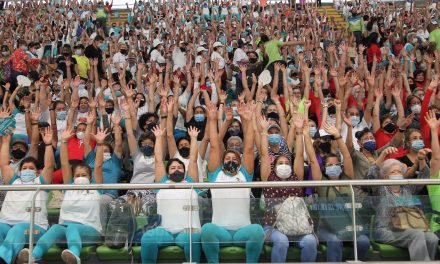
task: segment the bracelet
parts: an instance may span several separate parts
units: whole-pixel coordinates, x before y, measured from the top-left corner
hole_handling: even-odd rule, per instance
[[[303,132],[295,132],[295,135],[303,135]]]
[[[161,116],[161,119],[167,119],[167,116]]]
[[[31,123],[31,125],[38,125],[38,123]]]
[[[224,105],[226,103],[220,102],[219,105]]]
[[[338,136],[340,137],[335,137],[334,140],[337,140],[342,139],[342,136]]]
[[[78,110],[74,108],[70,108],[70,110],[75,112],[78,111]]]
[[[407,130],[405,129],[403,129],[399,127],[398,131],[399,129],[399,132],[403,133]]]
[[[130,120],[132,118],[130,117],[126,118],[128,117],[124,118],[126,120]]]
[[[275,102],[276,105],[281,104],[278,100],[277,102]]]
[[[268,135],[267,132],[261,132],[260,135],[265,136],[263,135]]]
[[[419,161],[425,160],[425,158],[418,158]]]
[[[48,147],[48,146],[52,147],[52,143],[48,143],[50,144],[45,144],[46,147]]]
[[[49,108],[49,111],[54,111],[56,109],[52,108]]]
[[[24,111],[25,113],[29,113],[31,111],[29,109],[25,109]]]
[[[263,101],[257,101],[257,103],[259,103],[263,104]]]
[[[101,143],[97,143],[98,148],[99,146],[103,146],[105,144]]]
[[[67,143],[69,141],[65,140],[62,140],[61,143]]]

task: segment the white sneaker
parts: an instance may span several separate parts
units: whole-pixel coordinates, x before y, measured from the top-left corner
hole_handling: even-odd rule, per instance
[[[17,257],[16,263],[20,264],[24,264],[29,262],[30,252],[28,248],[23,248],[19,253]]]
[[[71,264],[79,264],[81,263],[81,259],[74,254],[74,253],[67,249],[66,249],[62,251],[61,257],[64,262],[64,263]]]

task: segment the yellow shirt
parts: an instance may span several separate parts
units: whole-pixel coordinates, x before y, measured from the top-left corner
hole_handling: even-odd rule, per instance
[[[90,68],[90,65],[89,60],[86,56],[76,55],[71,56],[74,57],[76,59],[78,67],[79,75],[83,78],[88,78],[88,72]]]

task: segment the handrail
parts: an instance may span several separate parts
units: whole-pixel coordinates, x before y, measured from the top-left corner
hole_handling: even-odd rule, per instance
[[[132,184],[128,183],[114,184],[99,184],[77,185],[73,184],[65,185],[61,184],[43,185],[0,185],[0,191],[30,191],[38,189],[47,191],[52,190],[107,190],[116,189],[125,190],[148,189],[189,189],[193,188],[197,189],[216,188],[255,188],[278,187],[317,187],[340,186],[378,186],[385,185],[389,186],[404,185],[440,185],[440,179],[411,179],[407,180],[346,180],[324,181],[279,181],[273,182],[269,181],[263,182],[233,182],[197,183],[164,183],[142,184]]]

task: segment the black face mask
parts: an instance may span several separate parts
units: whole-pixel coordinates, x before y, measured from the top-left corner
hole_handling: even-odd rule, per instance
[[[319,146],[319,148],[322,152],[327,153],[327,154],[331,152],[331,142],[329,141],[325,141],[327,142],[322,142]]]
[[[141,99],[139,102],[139,107],[143,107],[145,104],[145,99]]]
[[[120,52],[121,54],[126,55],[127,54],[127,50],[125,49],[121,49]]]
[[[436,119],[440,119],[440,113],[436,113]]]
[[[182,47],[180,47],[181,52],[186,52],[186,48]]]
[[[26,152],[20,149],[14,149],[16,150],[12,150],[11,153],[12,157],[16,159],[21,159],[25,157],[26,153]]]
[[[190,148],[186,147],[183,147],[179,149],[179,153],[183,158],[187,158],[189,156],[190,152]]]
[[[20,112],[24,112],[25,111],[25,107],[23,105],[19,105],[18,110],[19,108]]]
[[[110,115],[111,114],[114,112],[114,108],[112,107],[107,107],[109,108],[105,108],[106,113]]]
[[[157,126],[157,123],[156,122],[152,122],[148,124],[147,125],[147,130],[151,131],[153,128]]]
[[[169,179],[174,182],[179,182],[183,181],[183,180],[185,176],[184,172],[178,171],[178,170],[174,172],[169,175]]]
[[[239,165],[239,164],[233,161],[228,161],[223,163],[223,170],[230,173],[234,173],[237,172]]]
[[[251,64],[255,64],[258,60],[258,58],[250,58],[249,61]]]
[[[279,114],[275,112],[271,112],[267,114],[267,118],[279,120]]]
[[[67,57],[71,54],[70,53],[66,52],[63,52],[63,56]]]
[[[393,123],[389,123],[383,127],[383,130],[388,133],[393,133],[396,129],[396,125]]]
[[[336,107],[337,106],[333,105],[329,107],[328,108],[328,114],[332,114],[330,115],[336,114]]]

